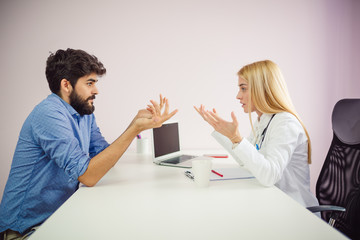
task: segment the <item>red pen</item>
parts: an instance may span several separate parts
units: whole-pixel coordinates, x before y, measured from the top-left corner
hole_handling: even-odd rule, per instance
[[[223,175],[213,170],[212,171],[213,173],[221,177],[223,177]]]
[[[228,155],[226,154],[204,154],[204,156],[216,158],[228,158]]]

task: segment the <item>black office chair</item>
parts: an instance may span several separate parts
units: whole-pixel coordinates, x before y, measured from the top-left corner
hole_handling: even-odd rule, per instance
[[[319,201],[320,206],[307,208],[313,212],[321,212],[322,218],[330,224],[353,240],[360,240],[360,99],[342,99],[335,104],[332,115],[333,139],[316,185],[316,195]]]

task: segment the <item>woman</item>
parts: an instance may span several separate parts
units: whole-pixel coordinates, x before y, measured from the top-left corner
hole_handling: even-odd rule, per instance
[[[266,186],[270,186],[275,185],[305,207],[318,205],[318,201],[310,191],[310,182],[309,165],[311,162],[311,148],[310,139],[306,129],[297,114],[290,98],[286,85],[279,68],[274,62],[267,60],[257,62],[244,66],[238,73],[238,81],[239,91],[236,98],[240,101],[245,113],[249,114],[252,131],[248,138],[243,138],[238,129],[238,122],[233,111],[231,114],[232,122],[228,122],[219,117],[215,109],[208,112],[202,104],[199,108],[194,107],[197,111],[216,131],[212,134],[231,154],[240,165],[244,165],[257,179],[260,183]],[[250,114],[255,111],[257,115],[257,120],[253,126]]]

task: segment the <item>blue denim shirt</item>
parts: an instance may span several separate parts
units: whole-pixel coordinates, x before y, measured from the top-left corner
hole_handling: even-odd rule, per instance
[[[38,105],[34,109],[25,121],[20,133],[14,155],[8,180],[4,192],[0,208],[0,232],[10,229],[22,233],[33,226],[42,223],[74,193],[79,187],[78,177],[85,173],[91,158],[109,146],[101,134],[93,114],[81,116],[67,103],[55,94],[51,94]]]

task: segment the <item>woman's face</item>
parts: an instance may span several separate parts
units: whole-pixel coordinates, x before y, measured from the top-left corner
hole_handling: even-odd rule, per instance
[[[240,100],[240,104],[241,103],[245,113],[249,113],[249,108],[251,112],[256,111],[254,104],[252,102],[250,108],[248,104],[250,104],[249,93],[248,83],[243,79],[240,76],[238,81],[239,91],[236,97],[236,99]]]

